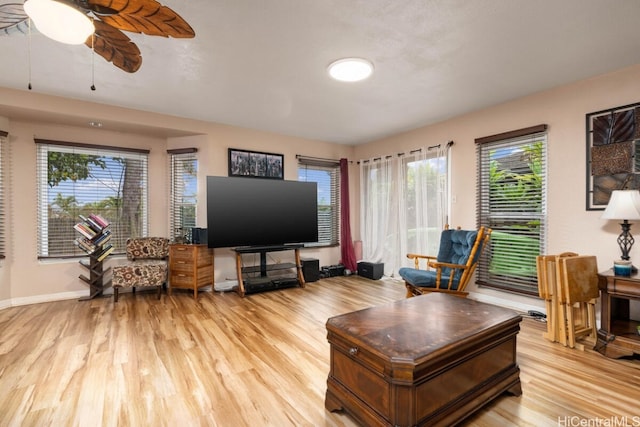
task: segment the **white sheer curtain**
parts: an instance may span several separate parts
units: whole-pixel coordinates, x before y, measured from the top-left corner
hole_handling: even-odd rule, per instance
[[[408,154],[360,161],[361,209],[361,234],[364,260],[384,263],[386,276],[396,277],[399,268],[408,264],[406,253],[437,254],[440,233],[447,221],[447,187],[448,145],[443,144],[429,149],[416,150]]]
[[[363,244],[363,260],[375,262],[385,262],[385,270],[387,270],[386,260],[390,259],[390,255],[397,246],[396,236],[393,231],[397,229],[398,215],[398,210],[391,207],[399,205],[394,176],[398,173],[395,169],[397,165],[396,159],[389,157],[380,159],[374,159],[360,162],[360,169],[361,201],[360,205],[361,219],[361,233]]]

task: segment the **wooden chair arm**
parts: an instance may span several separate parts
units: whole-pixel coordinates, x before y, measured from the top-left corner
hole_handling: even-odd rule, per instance
[[[435,262],[429,262],[429,267],[436,270],[436,288],[440,291],[446,290],[449,292],[460,292],[458,291],[454,291],[451,289],[454,283],[454,279],[456,275],[456,270],[461,270],[463,275],[465,270],[468,269],[466,265],[442,262],[433,261]],[[452,269],[449,276],[448,281],[446,284],[441,283],[442,277],[442,269],[446,267]],[[462,291],[463,289],[459,290]]]
[[[419,264],[420,260],[427,260],[427,268],[429,267],[430,261],[430,260],[434,260],[438,258],[436,256],[426,255],[416,254],[408,253],[410,254],[406,254],[407,258],[412,259],[414,260],[414,264],[416,269],[420,269],[420,268]]]
[[[408,257],[406,258],[413,259],[417,258],[424,259],[436,259],[436,257],[434,256],[429,255],[415,254],[410,253],[406,255]]]
[[[463,270],[467,267],[466,265],[449,263],[444,262],[440,262],[434,261],[436,262],[430,262],[427,264],[431,267],[436,269],[446,267],[453,269],[459,269]]]

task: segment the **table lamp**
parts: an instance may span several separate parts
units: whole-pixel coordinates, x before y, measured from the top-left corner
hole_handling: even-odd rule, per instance
[[[617,240],[622,253],[621,259],[626,261],[630,260],[629,253],[634,243],[634,239],[630,232],[631,225],[628,220],[640,220],[640,192],[637,190],[616,190],[611,193],[610,200],[601,218],[604,219],[610,219],[623,220],[621,224],[622,231]],[[634,272],[637,270],[632,267]]]

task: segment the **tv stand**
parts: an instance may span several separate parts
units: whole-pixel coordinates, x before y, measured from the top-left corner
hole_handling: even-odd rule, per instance
[[[236,264],[238,283],[236,290],[238,294],[242,297],[249,293],[252,293],[298,286],[305,288],[305,282],[302,270],[302,265],[300,259],[299,249],[304,246],[301,244],[294,245],[253,246],[232,248],[236,253]],[[294,251],[295,263],[282,263],[268,264],[267,259],[267,252]],[[259,265],[251,266],[243,266],[242,256],[246,254],[257,254],[261,255]],[[269,277],[268,272],[278,270],[295,270],[295,275],[291,276],[287,276]],[[250,274],[254,274],[254,276],[247,276]]]

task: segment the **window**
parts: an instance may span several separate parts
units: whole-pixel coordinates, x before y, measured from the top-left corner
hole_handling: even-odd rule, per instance
[[[5,210],[4,187],[4,175],[5,169],[4,165],[6,154],[6,138],[8,135],[8,133],[0,130],[0,259],[5,257]]]
[[[534,127],[483,138],[477,139],[478,179],[477,193],[478,205],[478,226],[487,226],[493,229],[489,246],[479,263],[477,277],[479,285],[530,295],[538,295],[536,261],[536,257],[544,252],[546,244],[546,149],[547,141],[545,124]]]
[[[125,148],[96,146],[54,141],[36,140],[37,148],[38,214],[38,258],[79,256],[87,254],[75,246],[74,240],[77,236],[73,226],[79,219],[79,215],[98,214],[110,222],[111,240],[116,253],[124,253],[126,239],[135,236],[147,236],[147,171],[148,151]]]
[[[198,165],[196,155],[197,149],[193,148],[187,148],[185,149],[168,150],[169,158],[170,184],[170,230],[169,235],[175,237],[180,236],[184,236],[191,228],[196,226],[197,186],[197,177]]]
[[[340,187],[339,161],[316,159],[302,157],[298,156],[298,180],[308,182],[316,182],[318,194],[318,232],[319,238],[317,246],[325,246],[338,245],[339,243]]]
[[[446,222],[447,214],[446,208],[448,159],[447,152],[440,150],[440,146],[437,150],[428,151],[426,156],[421,151],[401,157],[403,172],[401,179],[402,184],[401,211],[400,217],[405,223],[401,232],[406,243],[406,248],[402,245],[403,260],[409,261],[404,254],[408,253],[431,254],[437,254],[439,246],[441,232]],[[411,263],[405,265],[412,267]]]
[[[397,277],[400,268],[414,264],[406,257],[406,253],[437,254],[440,235],[447,218],[447,202],[448,154],[451,143],[414,150],[408,153],[402,153],[360,161],[360,180],[361,198],[360,202],[361,232],[363,251],[363,259],[384,263],[386,275]]]

